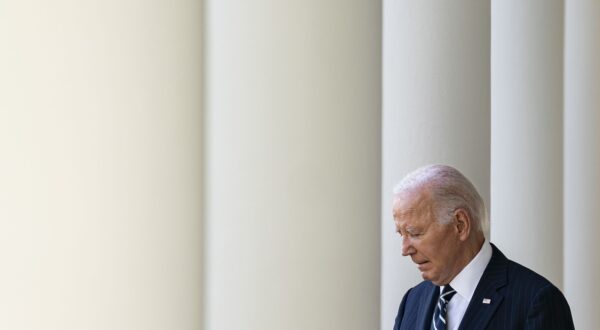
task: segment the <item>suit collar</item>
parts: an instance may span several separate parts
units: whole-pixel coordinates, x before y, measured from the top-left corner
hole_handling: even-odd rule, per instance
[[[431,287],[427,289],[426,294],[422,295],[419,301],[418,308],[418,317],[416,321],[416,329],[430,330],[431,325],[431,321],[433,317],[434,306],[437,302],[439,295],[439,287],[435,285],[428,281]]]
[[[492,257],[481,278],[477,286],[460,325],[459,330],[468,329],[483,329],[488,324],[497,308],[501,303],[504,297],[498,290],[507,284],[507,274],[508,260],[496,246],[492,244]]]

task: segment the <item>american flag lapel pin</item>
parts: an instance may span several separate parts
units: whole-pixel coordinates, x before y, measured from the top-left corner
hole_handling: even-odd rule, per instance
[[[489,304],[491,303],[491,299],[487,298],[484,298],[483,300],[483,304]]]

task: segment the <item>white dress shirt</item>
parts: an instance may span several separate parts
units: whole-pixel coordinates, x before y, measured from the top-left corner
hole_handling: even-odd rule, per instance
[[[457,292],[448,303],[447,312],[447,330],[457,330],[464,315],[482,275],[490,260],[492,255],[492,247],[486,239],[479,252],[459,274],[450,282],[450,286]],[[444,289],[442,285],[440,292]]]

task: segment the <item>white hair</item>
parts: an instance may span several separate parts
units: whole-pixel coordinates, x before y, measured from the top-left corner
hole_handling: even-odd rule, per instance
[[[475,229],[484,233],[487,232],[488,226],[487,212],[483,200],[472,183],[459,171],[451,166],[443,165],[427,165],[412,172],[407,175],[395,186],[393,191],[394,195],[416,192],[424,189],[431,194],[431,198],[437,215],[437,220],[441,223],[450,223],[453,212],[458,208],[463,208],[474,221]]]

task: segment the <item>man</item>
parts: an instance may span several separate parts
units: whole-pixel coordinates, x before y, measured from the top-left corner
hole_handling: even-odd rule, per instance
[[[443,165],[431,165],[419,169],[406,176],[394,189],[393,214],[397,232],[402,236],[402,256],[409,256],[417,266],[424,281],[408,291],[402,299],[393,330],[438,329],[574,329],[570,308],[562,293],[550,282],[536,273],[508,259],[492,244],[485,239],[484,234],[487,227],[486,209],[482,199],[470,181],[454,168]]]

